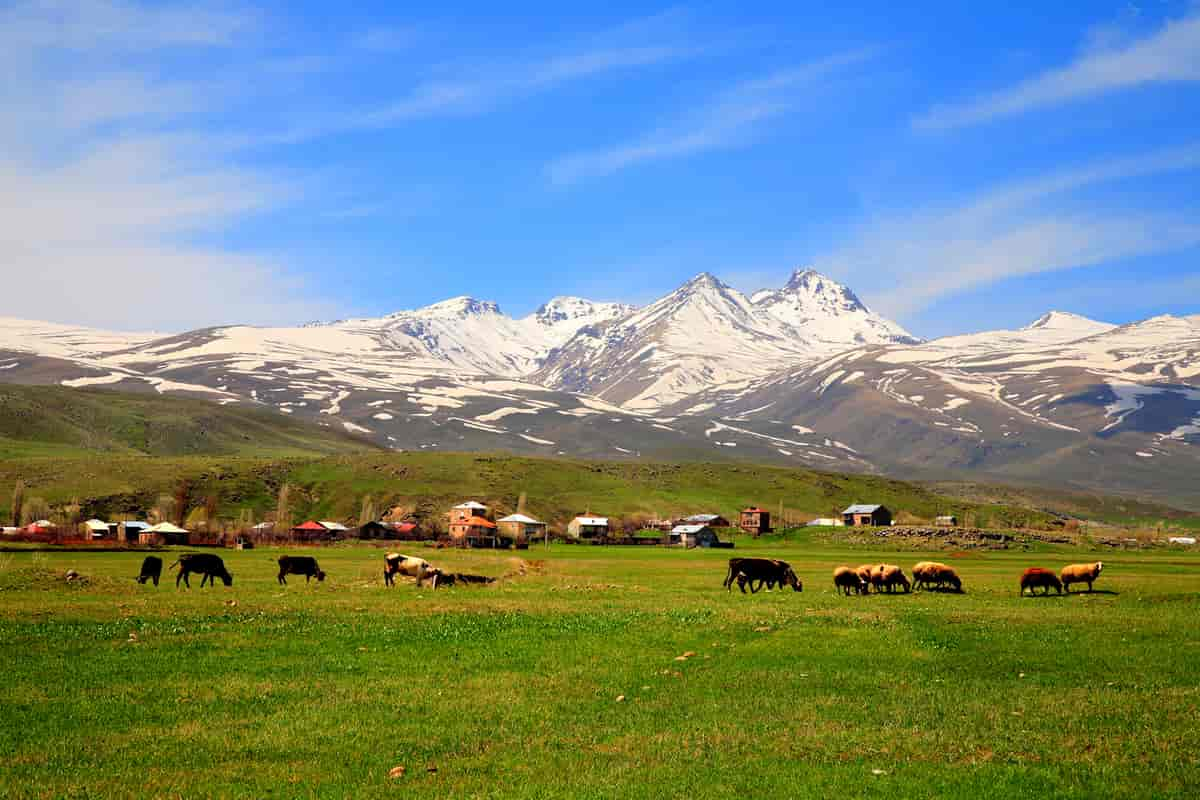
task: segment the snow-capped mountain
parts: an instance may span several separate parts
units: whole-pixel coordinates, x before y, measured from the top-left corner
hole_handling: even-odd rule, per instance
[[[843,285],[810,270],[797,271],[782,291],[758,292],[752,300],[708,273],[700,274],[669,295],[605,326],[584,328],[561,348],[551,354],[534,377],[539,383],[565,390],[591,393],[627,407],[650,411],[666,407],[714,386],[734,385],[756,380],[788,366],[808,362],[853,345],[917,341],[897,325],[872,313]]]
[[[810,270],[798,270],[783,288],[747,296],[705,273],[644,308],[560,296],[520,320],[509,317],[495,304],[463,296],[412,311],[298,327],[229,326],[171,335],[111,333],[66,325],[0,318],[0,381],[183,394],[309,418],[317,424],[342,427],[393,448],[502,449],[520,452],[621,457],[740,457],[824,467],[954,477],[968,474],[1134,491],[1200,506],[1200,491],[1193,477],[1200,469],[1200,317],[1159,317],[1120,327],[1056,310],[1020,329],[982,332],[923,342],[868,309],[849,289]]]
[[[953,477],[969,472],[1087,487],[1120,488],[1200,504],[1194,478],[1200,466],[1200,379],[1200,317],[1158,317],[1122,327],[1055,311],[1025,328],[944,338],[921,344],[857,348],[778,375],[750,387],[714,392],[699,398],[708,411],[758,434],[807,431],[840,441],[889,470]],[[666,412],[689,413],[691,400]]]
[[[782,290],[763,289],[750,297],[753,304],[790,327],[806,340],[819,342],[824,345],[843,346],[889,343],[916,343],[920,341],[897,324],[871,312],[849,288],[811,269],[796,270]]]

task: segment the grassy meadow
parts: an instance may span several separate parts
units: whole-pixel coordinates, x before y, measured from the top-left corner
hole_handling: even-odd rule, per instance
[[[1200,789],[1200,555],[1191,551],[1089,552],[1062,550],[887,553],[798,536],[781,541],[739,539],[735,554],[786,557],[804,581],[804,592],[728,593],[720,586],[730,552],[556,545],[517,553],[410,549],[447,568],[506,577],[489,587],[416,590],[411,581],[384,588],[381,549],[351,544],[313,551],[330,577],[324,584],[277,586],[273,550],[223,551],[235,585],[177,591],[169,574],[160,587],[133,583],[143,553],[12,552],[0,554],[0,719],[0,794],[11,797],[811,797],[1194,797]],[[910,566],[928,554],[954,564],[967,592],[841,598],[830,585],[833,566],[885,560]],[[1015,586],[1021,569],[1098,559],[1107,564],[1094,594],[1021,599]],[[62,581],[70,567],[86,576],[79,584]]]

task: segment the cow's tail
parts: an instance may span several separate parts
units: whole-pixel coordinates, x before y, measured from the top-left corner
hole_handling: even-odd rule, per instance
[[[180,564],[180,559],[178,559],[170,565],[167,569],[169,570],[173,569],[178,565]]]
[[[722,585],[727,589],[731,589],[735,576],[735,564],[733,560],[730,560],[727,575]]]

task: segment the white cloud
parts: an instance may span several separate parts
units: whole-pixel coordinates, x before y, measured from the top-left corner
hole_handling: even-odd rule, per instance
[[[915,121],[916,128],[943,129],[967,126],[1108,92],[1145,84],[1172,82],[1200,81],[1200,14],[1167,23],[1153,35],[1114,47],[1107,47],[1095,41],[1073,62],[1064,67],[1051,70],[1006,89],[963,104],[937,107]],[[1111,41],[1113,35],[1109,32],[1101,41]]]
[[[925,308],[937,299],[1008,278],[1115,262],[1123,259],[1172,251],[1200,244],[1200,220],[1190,211],[1121,210],[1103,211],[1076,210],[1070,194],[1100,184],[1155,175],[1200,169],[1200,147],[1194,146],[1131,158],[1117,159],[987,190],[957,207],[894,215],[873,220],[854,232],[852,244],[817,260],[816,267],[846,278],[854,285],[874,289],[880,311],[899,316]]]
[[[0,243],[5,313],[111,327],[174,330],[233,321],[280,322],[322,316],[322,305],[274,258],[235,252],[204,243],[203,238],[291,202],[296,191],[290,179],[239,166],[220,137],[185,128],[188,112],[222,102],[210,87],[163,79],[155,72],[155,50],[169,49],[172,57],[189,48],[223,46],[249,25],[243,16],[192,6],[138,6],[121,2],[31,3],[10,7],[0,14],[0,50],[10,61],[0,96],[0,207],[6,209]],[[135,61],[124,56],[134,50],[143,52]]]
[[[572,154],[556,159],[547,166],[547,173],[553,183],[566,184],[590,177],[604,176],[644,162],[681,157],[725,147],[735,146],[745,140],[759,124],[793,110],[806,96],[819,89],[819,83],[846,68],[871,58],[874,50],[861,49],[837,55],[799,67],[780,71],[759,79],[749,80],[721,93],[700,108],[692,110],[681,119],[627,143],[608,148]]]

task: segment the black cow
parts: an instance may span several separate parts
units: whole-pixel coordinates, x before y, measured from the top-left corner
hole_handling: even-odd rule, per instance
[[[147,556],[142,563],[140,572],[137,582],[144,585],[148,580],[152,580],[155,586],[158,586],[162,570],[163,563],[161,558],[154,556]]]
[[[759,558],[734,558],[729,560],[729,569],[723,584],[728,590],[732,589],[733,582],[737,582],[740,590],[745,594],[748,583],[752,593],[756,593],[762,589],[764,585],[770,590],[778,584],[781,588],[785,585],[791,586],[796,593],[802,591],[802,584],[789,564],[779,560]]]
[[[215,585],[216,578],[221,578],[225,586],[230,586],[233,582],[232,576],[227,570],[222,559],[214,554],[203,553],[183,554],[172,566],[179,565],[179,571],[176,582],[177,589],[181,580],[190,589],[190,582],[188,578],[190,573],[197,573],[202,575],[201,588],[207,580],[211,585]]]
[[[293,556],[283,555],[278,558],[279,567],[278,582],[282,585],[286,585],[285,576],[289,574],[302,575],[306,576],[306,584],[314,576],[322,583],[326,576],[325,572],[320,569],[315,558],[304,556]]]

